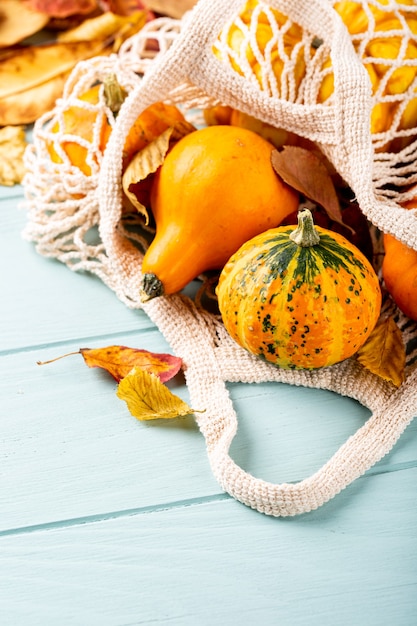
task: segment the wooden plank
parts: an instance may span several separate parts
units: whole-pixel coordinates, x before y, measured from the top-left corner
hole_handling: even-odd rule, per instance
[[[344,494],[316,512],[296,518],[278,519],[265,517],[231,500],[210,501],[99,521],[82,520],[75,526],[52,527],[21,534],[0,536],[0,615],[2,623],[35,626],[89,624],[104,626],[135,624],[173,624],[181,626],[232,624],[251,626],[255,623],[289,626],[350,626],[354,624],[370,626],[412,626],[417,612],[417,507],[416,468],[359,480],[356,484],[354,501]]]
[[[239,417],[239,429],[231,448],[232,456],[237,463],[250,473],[272,482],[297,481],[312,474],[322,466],[344,442],[362,426],[370,415],[369,410],[354,400],[325,390],[299,388],[283,384],[259,383],[248,385],[228,385]],[[417,432],[417,420],[414,420],[397,443],[392,452],[372,468],[372,472],[388,471],[417,462],[417,452],[415,444]]]
[[[3,198],[0,194],[1,209],[0,214],[0,290],[0,316],[3,332],[1,336],[0,353],[28,347],[62,343],[72,339],[92,337],[155,328],[143,310],[130,309],[97,277],[87,273],[75,273],[57,260],[43,257],[36,252],[34,244],[24,241],[21,234],[26,223],[26,214],[21,207],[22,197],[16,196]],[[185,293],[194,293],[195,284],[186,288]]]
[[[0,222],[0,288],[1,292],[0,307],[0,317],[3,329],[0,348],[1,352],[29,346],[47,344],[82,337],[149,328],[150,324],[148,317],[142,311],[130,310],[96,277],[86,274],[75,274],[58,261],[40,256],[35,250],[34,245],[22,239],[21,233],[26,221],[25,211],[18,209],[21,197],[10,197],[1,201]]]
[[[102,370],[87,368],[81,356],[68,357],[52,365],[38,367],[36,361],[58,354],[56,348],[8,355],[1,358],[0,402],[2,418],[2,451],[3,459],[0,496],[1,504],[0,528],[22,526],[168,501],[173,499],[195,497],[202,489],[204,493],[218,492],[219,488],[208,467],[204,443],[192,417],[161,424],[141,424],[130,415],[124,403],[116,397],[116,382]],[[138,334],[138,344],[129,337],[118,337],[124,344],[162,351],[166,346],[158,332]],[[186,396],[186,388],[180,381],[171,385],[178,395]],[[82,347],[78,344],[68,344],[69,352]],[[86,347],[100,347],[96,343]]]
[[[131,334],[94,340],[87,346],[74,342],[42,349],[27,350],[0,357],[0,410],[2,417],[2,467],[0,497],[0,529],[9,529],[147,506],[220,493],[220,488],[210,472],[204,441],[192,417],[164,422],[140,423],[130,415],[124,403],[115,396],[116,384],[103,370],[87,368],[79,354],[39,368],[35,363],[84,347],[97,347],[118,343],[160,352],[167,351],[169,347],[158,331],[154,329]],[[368,417],[368,411],[352,400],[322,390],[306,389],[280,384],[231,385],[231,393],[240,418],[238,434],[232,445],[232,457],[245,469],[263,479],[277,482],[301,480],[315,472]],[[412,424],[388,459],[383,461],[379,471],[391,471],[417,463],[415,446],[416,424]],[[173,392],[189,402],[185,381],[180,377],[168,384]]]

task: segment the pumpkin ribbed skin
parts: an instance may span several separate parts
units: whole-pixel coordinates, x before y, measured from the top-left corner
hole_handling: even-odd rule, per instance
[[[319,244],[302,247],[289,237],[294,231],[293,225],[268,230],[245,243],[231,258],[222,271],[217,289],[218,302],[224,325],[231,336],[248,351],[283,368],[298,369],[313,369],[331,365],[352,356],[365,342],[378,320],[381,304],[381,293],[378,279],[371,265],[359,250],[339,234],[319,227],[314,227],[320,238]]]

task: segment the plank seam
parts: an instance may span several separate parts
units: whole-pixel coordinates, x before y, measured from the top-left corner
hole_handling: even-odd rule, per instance
[[[62,529],[74,526],[78,526],[127,517],[136,516],[184,508],[214,503],[233,499],[228,493],[218,493],[209,496],[205,496],[158,504],[98,514],[84,516],[25,526],[0,531],[0,538],[11,536],[58,529]]]

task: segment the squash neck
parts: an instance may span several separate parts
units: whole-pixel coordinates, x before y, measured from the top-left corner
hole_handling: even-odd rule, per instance
[[[309,209],[305,208],[298,213],[298,224],[296,229],[289,236],[293,242],[302,247],[310,247],[320,243],[320,237],[315,227],[312,215]]]

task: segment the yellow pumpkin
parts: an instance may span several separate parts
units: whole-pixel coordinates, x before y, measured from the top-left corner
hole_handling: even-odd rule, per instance
[[[383,93],[378,95],[378,101],[374,105],[370,121],[372,134],[383,133],[389,129],[401,104],[401,99],[397,100],[391,96],[404,93],[411,85],[417,74],[417,66],[406,63],[417,59],[417,44],[415,40],[417,33],[417,14],[407,8],[414,5],[414,0],[398,0],[397,7],[402,20],[392,11],[382,9],[390,0],[379,0],[381,9],[372,4],[368,4],[368,12],[360,3],[348,0],[334,3],[334,8],[340,15],[352,38],[353,45],[360,55],[368,72],[374,95],[384,83]],[[238,73],[244,75],[250,70],[262,90],[272,93],[274,89],[260,59],[265,55],[278,83],[278,90],[282,97],[295,101],[299,96],[300,87],[306,71],[306,59],[313,58],[321,44],[320,40],[314,40],[308,48],[302,43],[302,29],[296,24],[287,25],[288,19],[283,13],[270,7],[258,13],[254,41],[249,41],[247,31],[253,27],[252,21],[254,12],[259,10],[259,0],[247,0],[237,20],[223,30],[213,49],[218,58],[227,60]],[[317,92],[317,101],[322,104],[330,98],[334,90],[334,79],[331,60],[328,56],[322,63],[323,76]],[[417,97],[411,99],[400,115],[399,130],[413,129],[417,123]],[[405,138],[382,146],[394,150],[402,148],[409,140]],[[293,72],[283,72],[284,66],[283,55],[292,61]],[[392,70],[389,64],[398,58],[402,59],[398,68]],[[282,48],[278,46],[277,30],[282,33]],[[238,124],[247,125],[247,120],[238,118]],[[392,30],[397,34],[387,35]],[[380,63],[379,58],[388,61]],[[374,32],[368,37],[368,31]]]

